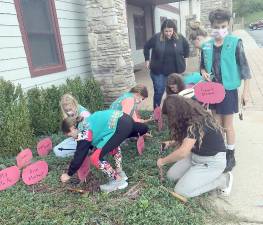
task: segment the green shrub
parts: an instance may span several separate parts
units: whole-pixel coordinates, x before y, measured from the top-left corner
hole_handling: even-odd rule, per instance
[[[67,93],[71,93],[78,101],[82,106],[86,107],[89,111],[93,112],[98,110],[102,110],[104,105],[104,100],[103,95],[98,84],[94,79],[90,78],[83,81],[78,77],[79,78],[71,79],[67,79],[66,84],[61,86],[62,92],[63,94]]]
[[[39,88],[33,88],[27,92],[28,104],[29,111],[30,113],[31,125],[33,129],[36,136],[43,135],[49,135],[55,133],[59,130],[59,124],[61,116],[60,115],[59,104],[59,100],[61,95],[58,87],[53,86],[47,89]]]
[[[21,87],[13,85],[11,82],[5,81],[1,79],[0,82],[0,131],[0,156],[7,156],[16,155],[20,150],[20,148],[25,148],[31,146],[33,142],[33,134],[32,129],[30,125],[30,117],[26,102],[26,98],[23,94]]]

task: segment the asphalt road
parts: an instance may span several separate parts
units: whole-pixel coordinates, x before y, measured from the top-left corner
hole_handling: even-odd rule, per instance
[[[249,34],[253,37],[258,45],[263,48],[263,29],[259,29],[257,30],[248,30]]]

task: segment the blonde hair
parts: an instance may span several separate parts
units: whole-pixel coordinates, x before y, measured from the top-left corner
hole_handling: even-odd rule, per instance
[[[130,92],[133,93],[137,93],[141,95],[142,97],[147,98],[148,98],[148,92],[147,87],[141,84],[137,84],[137,85],[132,88],[131,88]]]
[[[71,94],[67,93],[65,94],[61,97],[60,103],[60,107],[63,118],[64,119],[68,117],[68,115],[65,110],[65,105],[72,105],[77,111],[78,103],[75,97],[74,98]]]

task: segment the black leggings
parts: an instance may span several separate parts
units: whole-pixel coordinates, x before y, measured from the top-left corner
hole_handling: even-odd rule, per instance
[[[116,148],[126,139],[132,137],[138,137],[138,135],[142,136],[148,132],[148,127],[146,124],[142,123],[134,122],[134,121],[131,116],[128,115],[124,113],[122,117],[119,118],[115,132],[108,142],[105,145],[102,149],[99,159],[102,161],[104,156]]]

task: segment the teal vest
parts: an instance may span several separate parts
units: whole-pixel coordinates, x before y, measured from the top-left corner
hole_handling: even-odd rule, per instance
[[[119,119],[123,114],[123,112],[114,110],[106,110],[102,111],[97,111],[87,118],[88,124],[87,123],[88,129],[92,131],[92,145],[97,148],[101,148],[106,144],[116,131],[117,123]]]
[[[128,98],[134,98],[134,93],[128,92],[126,93],[125,93],[122,95],[111,104],[110,109],[116,110],[123,111],[122,106],[122,101]],[[134,104],[134,105],[131,111],[130,116],[133,116],[134,111],[136,110],[137,104]]]
[[[241,84],[241,80],[240,75],[239,68],[236,61],[236,49],[239,39],[239,38],[231,35],[227,35],[224,39],[223,45],[221,53],[221,57],[220,61],[221,67],[221,71],[222,81],[224,86],[226,90],[233,90],[238,88]],[[212,69],[213,57],[213,53],[214,39],[211,39],[211,40],[207,42],[202,45],[202,49],[203,53],[205,68],[208,73],[211,73]]]

